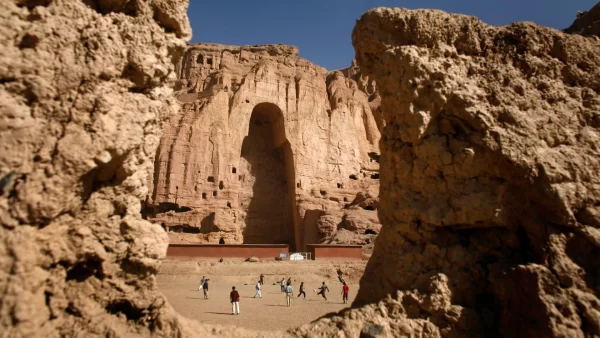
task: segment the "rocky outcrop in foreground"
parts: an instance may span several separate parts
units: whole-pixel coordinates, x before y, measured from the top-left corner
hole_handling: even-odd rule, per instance
[[[468,335],[519,337],[600,336],[600,58],[600,44],[597,39],[568,34],[529,23],[517,23],[504,27],[490,27],[476,18],[434,11],[379,8],[363,14],[354,31],[353,40],[361,70],[376,81],[382,97],[381,107],[387,125],[381,140],[381,186],[379,216],[384,225],[363,278],[355,307],[387,298],[388,294],[397,295],[374,308],[382,314],[374,318],[410,318],[406,325],[419,325],[424,336],[458,337]],[[403,324],[392,321],[382,325],[395,335],[403,331]],[[338,316],[327,320],[346,325]],[[348,320],[348,331],[359,325]],[[371,305],[348,318],[363,314]]]
[[[152,222],[162,224],[169,233],[171,243],[204,243],[289,244],[292,250],[305,251],[305,244],[337,243],[366,245],[365,256],[369,255],[380,226],[376,211],[379,186],[379,129],[383,124],[380,113],[375,118],[373,111],[379,112],[377,91],[374,82],[362,77],[357,66],[330,72],[299,57],[297,47],[281,45],[232,46],[204,43],[191,45],[177,63],[176,97],[182,105],[181,113],[171,117],[165,127],[155,159],[154,172],[148,183],[150,189],[146,200],[144,214]]]
[[[208,331],[205,327],[189,325],[175,314],[157,288],[154,276],[168,246],[168,236],[159,226],[140,219],[140,202],[147,193],[146,178],[152,169],[152,158],[158,145],[162,120],[179,110],[170,88],[175,78],[173,60],[180,56],[190,35],[186,1],[20,1],[0,1],[0,206],[0,332],[3,337],[66,337],[209,336],[209,332],[236,334],[233,329]]]

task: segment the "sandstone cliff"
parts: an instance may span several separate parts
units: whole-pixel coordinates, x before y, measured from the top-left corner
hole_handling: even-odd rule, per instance
[[[176,86],[178,100],[182,103],[182,111],[170,119],[164,130],[156,156],[154,173],[149,182],[150,189],[145,212],[151,221],[162,224],[169,231],[172,242],[200,242],[217,243],[222,239],[227,243],[283,243],[302,250],[305,244],[328,242],[366,244],[371,243],[380,227],[376,212],[376,204],[352,203],[357,197],[368,195],[377,198],[378,190],[379,125],[372,113],[377,92],[373,82],[362,78],[356,67],[328,73],[322,68],[300,58],[296,47],[283,45],[231,46],[212,44],[197,44],[189,46],[177,65],[179,80]]]

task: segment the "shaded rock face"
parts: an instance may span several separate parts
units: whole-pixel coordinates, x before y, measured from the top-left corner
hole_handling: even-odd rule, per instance
[[[231,46],[212,44],[198,44],[189,46],[177,65],[178,77],[176,97],[182,104],[181,112],[170,119],[164,130],[155,159],[154,175],[149,179],[150,188],[144,213],[152,222],[163,224],[169,231],[172,242],[192,242],[217,243],[221,238],[227,243],[274,243],[290,244],[293,249],[302,250],[305,244],[349,241],[370,244],[373,238],[363,236],[366,228],[372,228],[371,237],[379,231],[375,202],[364,208],[352,207],[351,202],[359,195],[377,196],[379,184],[379,128],[382,124],[372,114],[373,101],[377,94],[373,81],[362,78],[356,66],[339,71],[329,72],[299,57],[297,47],[283,45]],[[347,237],[334,239],[343,219],[349,215],[362,219]]]
[[[448,14],[438,11],[414,11],[380,8],[364,13],[352,34],[358,62],[363,72],[377,82],[382,99],[381,106],[386,123],[381,142],[381,184],[379,215],[384,225],[363,278],[355,306],[381,300],[395,316],[385,312],[383,317],[410,318],[405,323],[429,330],[424,336],[500,335],[514,337],[563,336],[579,337],[600,335],[600,259],[600,231],[598,224],[600,196],[600,43],[596,40],[568,34],[529,23],[518,23],[503,27],[491,27],[472,17]],[[436,294],[441,305],[433,307],[428,298]],[[399,292],[393,299],[384,300],[387,294],[395,294],[397,290],[415,290]],[[400,302],[403,307],[392,307],[393,302]],[[429,318],[427,325],[418,322]],[[346,323],[349,328],[359,324]]]
[[[579,34],[587,36],[600,36],[600,1],[593,8],[588,11],[583,12],[579,12],[576,19],[572,25],[565,30],[565,32]]]

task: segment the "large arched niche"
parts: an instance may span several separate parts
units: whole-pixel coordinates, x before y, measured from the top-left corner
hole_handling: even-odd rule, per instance
[[[241,187],[239,199],[241,207],[246,211],[245,226],[243,232],[244,244],[289,244],[292,251],[300,247],[298,232],[298,219],[295,196],[295,173],[293,153],[291,145],[286,136],[284,118],[281,110],[276,104],[264,102],[254,106],[249,121],[247,134],[244,138],[241,147],[239,173]]]

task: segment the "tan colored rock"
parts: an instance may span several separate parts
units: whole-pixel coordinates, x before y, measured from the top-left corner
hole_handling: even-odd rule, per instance
[[[490,332],[512,337],[600,336],[599,265],[600,239],[595,208],[600,202],[600,43],[596,40],[568,34],[529,23],[518,23],[503,27],[488,26],[475,18],[436,11],[379,8],[365,13],[357,23],[352,37],[361,71],[376,81],[382,96],[381,108],[387,125],[381,143],[381,187],[379,213],[383,226],[363,279],[355,306],[381,300],[400,289],[399,300],[415,289],[426,298],[432,295],[420,280],[433,274],[444,276],[452,297],[442,296],[445,305],[422,311],[404,311],[411,320],[429,319],[441,336],[485,335]],[[435,312],[446,321],[437,322]],[[468,321],[460,314],[468,311]]]
[[[296,250],[303,250],[305,244],[325,242],[337,228],[322,224],[340,223],[349,202],[359,194],[378,190],[379,128],[371,110],[370,95],[376,94],[374,83],[361,78],[356,67],[328,73],[323,69],[299,57],[297,47],[280,45],[245,46],[241,47],[210,44],[190,45],[178,65],[177,97],[183,106],[182,112],[171,118],[164,131],[155,159],[154,175],[151,179],[146,211],[149,220],[169,228],[171,242],[205,242],[216,243],[222,238],[228,243],[284,243]],[[371,204],[367,213],[369,220],[377,219],[375,208]]]
[[[190,30],[186,15],[187,1],[19,1],[0,1],[0,227],[0,335],[7,337],[55,337],[224,336],[240,336],[246,331],[233,328],[207,328],[177,316],[157,288],[154,276],[168,244],[168,237],[160,227],[139,219],[140,202],[147,193],[146,180],[159,139],[162,121],[179,109],[170,88],[175,78],[173,60],[183,53]]]
[[[525,23],[501,28],[490,27],[473,18],[433,11],[373,10],[361,17],[354,35],[359,65],[382,89],[382,112],[386,112],[382,154],[380,215],[385,224],[361,286],[358,303],[373,303],[324,318],[287,333],[255,333],[240,329],[202,325],[177,316],[157,290],[154,275],[167,246],[167,236],[158,226],[139,219],[140,201],[147,194],[145,183],[159,139],[160,123],[177,110],[169,85],[174,73],[170,62],[183,49],[182,39],[189,37],[185,1],[70,1],[0,1],[0,147],[0,332],[9,337],[64,336],[115,337],[154,336],[206,337],[327,336],[386,336],[453,337],[497,335],[512,336],[599,336],[598,265],[599,232],[597,228],[598,174],[599,49],[598,42]],[[316,225],[331,205],[331,216],[345,213],[329,190],[322,194],[316,185],[296,198],[299,212]],[[210,224],[225,232],[233,214],[217,209]],[[174,202],[173,214],[187,213],[179,202]],[[353,198],[369,186],[361,186],[344,198]],[[278,48],[269,47],[259,51],[265,58]],[[284,58],[295,52],[291,47]]]
[[[345,69],[340,70],[345,76],[355,81],[360,90],[368,95],[369,106],[377,124],[379,130],[381,133],[385,126],[385,122],[383,117],[383,113],[380,108],[381,102],[381,97],[378,91],[375,81],[364,75],[356,63],[354,59],[351,66]]]

